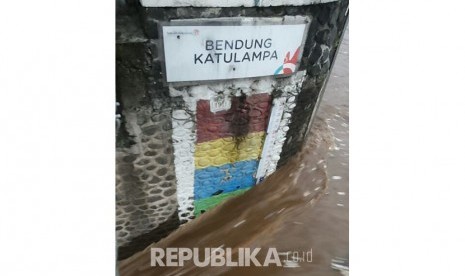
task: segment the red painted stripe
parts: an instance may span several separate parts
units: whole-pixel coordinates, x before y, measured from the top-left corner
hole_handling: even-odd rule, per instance
[[[267,94],[259,94],[246,97],[235,97],[231,99],[231,108],[226,111],[222,111],[214,113],[210,112],[210,102],[207,100],[199,100],[197,103],[197,143],[228,137],[236,137],[246,135],[253,132],[265,131],[267,127],[271,106],[271,96]]]

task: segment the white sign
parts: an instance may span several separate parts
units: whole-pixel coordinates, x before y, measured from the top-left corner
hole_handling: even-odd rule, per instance
[[[294,73],[299,64],[303,49],[303,43],[305,38],[306,22],[298,24],[247,25],[225,26],[162,26],[166,77],[167,82],[174,82],[212,80],[231,79],[277,75],[286,75]]]

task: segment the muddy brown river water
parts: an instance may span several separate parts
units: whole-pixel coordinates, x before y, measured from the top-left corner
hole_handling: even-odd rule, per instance
[[[348,205],[348,200],[341,200],[341,195],[349,193],[336,185],[332,186],[327,184],[342,179],[343,176],[328,176],[326,161],[327,155],[338,149],[329,124],[320,118],[315,121],[310,138],[302,151],[274,174],[245,194],[230,200],[195,220],[183,226],[166,238],[120,263],[120,275],[297,275],[340,275],[338,271],[330,268],[331,259],[335,257],[348,257],[348,209],[343,207]],[[282,267],[271,265],[267,267],[209,267],[201,268],[194,266],[192,260],[181,267],[150,267],[150,247],[165,248],[170,247],[205,248],[232,248],[234,258],[238,257],[238,248],[275,248],[281,253]],[[296,262],[283,253],[288,252],[310,252],[312,257],[311,262]],[[260,251],[256,258],[262,261],[265,257],[266,251]],[[335,112],[334,121],[344,120],[344,116]]]

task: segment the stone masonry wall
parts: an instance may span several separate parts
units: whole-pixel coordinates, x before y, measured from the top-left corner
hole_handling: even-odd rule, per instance
[[[347,17],[348,1],[344,0],[314,5],[298,6],[248,7],[209,8],[205,7],[178,7],[144,8],[136,1],[130,1],[119,5],[116,21],[116,85],[118,106],[116,164],[116,233],[119,259],[126,258],[151,243],[164,237],[184,222],[194,217],[194,199],[195,145],[197,140],[196,113],[198,101],[226,92],[230,97],[242,95],[240,89],[247,91],[250,95],[264,93],[271,95],[274,108],[282,104],[283,114],[279,124],[277,141],[270,141],[272,152],[268,154],[271,161],[264,165],[268,175],[285,162],[300,149],[335,55]],[[173,88],[163,85],[162,62],[158,54],[161,46],[158,33],[158,22],[176,19],[213,18],[222,17],[281,17],[287,15],[308,15],[311,20],[300,66],[295,76],[283,79],[263,78],[259,81],[249,80],[239,80],[208,85],[195,85]],[[216,199],[210,202],[218,203]]]

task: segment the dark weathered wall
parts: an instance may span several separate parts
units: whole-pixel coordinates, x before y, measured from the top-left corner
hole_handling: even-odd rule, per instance
[[[316,105],[325,81],[329,76],[329,69],[334,60],[339,45],[341,40],[348,14],[348,7],[349,1],[342,1],[325,4],[310,6],[309,13],[313,9],[312,15],[318,20],[313,20],[308,33],[303,55],[305,57],[301,65],[301,69],[307,71],[308,77],[304,82],[302,90],[297,99],[297,105],[293,112],[288,134],[278,165],[279,166],[286,162],[290,156],[294,155],[301,147]]]
[[[117,129],[116,172],[116,226],[119,249],[119,258],[124,258],[147,245],[165,236],[193,215],[193,208],[178,212],[179,203],[176,195],[180,193],[176,177],[173,148],[173,127],[172,118],[174,110],[188,110],[186,101],[180,96],[170,96],[169,88],[162,84],[163,77],[162,66],[158,53],[161,46],[158,35],[158,22],[175,19],[215,18],[220,17],[277,17],[287,15],[306,15],[312,18],[299,70],[307,72],[301,90],[296,96],[295,106],[291,112],[289,127],[278,164],[282,165],[300,149],[306,135],[309,123],[339,44],[347,16],[348,0],[343,0],[323,4],[303,6],[205,8],[193,7],[161,8],[143,8],[135,1],[127,1],[125,5],[119,5],[116,23],[116,90],[121,118]],[[270,91],[273,95],[280,92]]]

